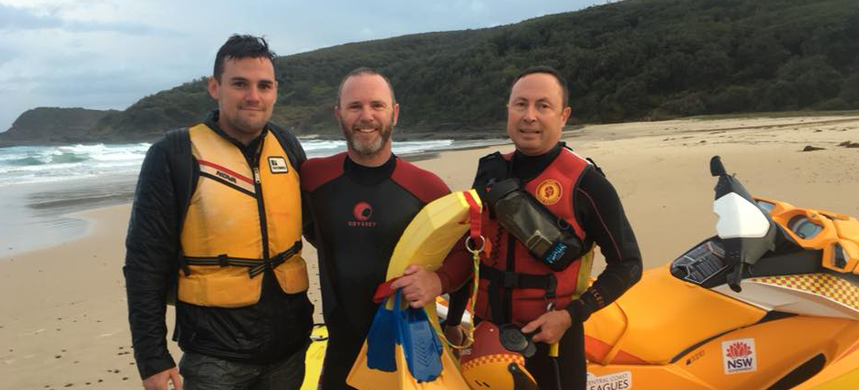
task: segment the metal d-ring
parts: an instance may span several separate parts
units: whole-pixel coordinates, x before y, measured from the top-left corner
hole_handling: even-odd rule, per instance
[[[481,243],[478,249],[474,249],[474,240],[472,236],[468,236],[466,239],[465,244],[466,248],[469,252],[473,254],[477,254],[483,251],[485,246],[485,238],[481,235],[478,237],[481,239]]]

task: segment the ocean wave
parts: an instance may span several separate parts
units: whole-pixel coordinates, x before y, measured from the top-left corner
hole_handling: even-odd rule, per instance
[[[47,164],[48,162],[44,161],[37,157],[30,156],[26,157],[19,158],[11,159],[3,161],[3,165],[16,166],[35,166]],[[2,169],[0,169],[0,172],[2,172]]]
[[[52,155],[50,158],[49,164],[63,164],[83,162],[90,160],[90,158],[88,155],[71,152],[64,152],[57,155]]]
[[[109,145],[101,144],[85,145],[81,144],[49,147],[14,147],[0,149],[0,186],[19,184],[47,182],[86,178],[107,174],[129,174],[136,175],[151,144],[147,143]]]
[[[135,144],[97,144],[85,145],[81,144],[49,147],[39,147],[35,146],[0,148],[0,187],[17,184],[38,183],[97,177],[103,175],[136,175],[151,144],[146,142]],[[393,153],[403,155],[442,149],[454,148],[458,145],[452,140],[430,140],[426,141],[394,141]],[[301,143],[308,157],[320,157],[335,154],[346,150],[346,142],[342,140],[301,139]]]

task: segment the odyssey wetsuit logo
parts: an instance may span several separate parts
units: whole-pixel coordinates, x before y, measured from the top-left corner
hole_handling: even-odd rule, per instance
[[[353,215],[356,221],[351,221],[347,222],[347,225],[353,227],[366,226],[371,227],[376,225],[376,222],[370,221],[368,220],[372,217],[373,211],[372,206],[368,202],[364,201],[359,201],[353,208]]]

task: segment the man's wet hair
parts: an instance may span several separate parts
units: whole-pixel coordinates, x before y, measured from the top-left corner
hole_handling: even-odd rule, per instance
[[[268,58],[274,65],[275,53],[271,51],[267,42],[264,38],[247,35],[234,34],[222,45],[217,54],[215,59],[213,75],[216,80],[220,83],[225,67],[226,60],[237,60],[247,58]]]
[[[337,97],[337,101],[336,106],[339,107],[342,90],[343,86],[347,80],[351,77],[361,75],[377,75],[383,78],[387,85],[391,94],[392,104],[393,105],[397,104],[396,98],[394,92],[392,85],[389,79],[384,75],[378,71],[372,68],[366,67],[360,67],[351,71],[345,76],[342,79],[338,88]]]
[[[562,89],[562,99],[563,107],[567,107],[569,104],[569,94],[566,80],[559,71],[549,66],[540,65],[530,67],[521,72],[514,80],[511,84],[508,93],[508,98],[512,90],[513,86],[522,78],[531,74],[540,73],[548,74],[554,77],[560,85]]]

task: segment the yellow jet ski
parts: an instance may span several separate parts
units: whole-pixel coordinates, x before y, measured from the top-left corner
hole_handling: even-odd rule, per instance
[[[719,215],[716,235],[706,239],[663,267],[646,271],[641,280],[611,305],[593,314],[585,324],[586,355],[588,359],[588,389],[785,390],[859,389],[859,221],[847,215],[798,207],[773,199],[753,198],[733,176],[727,173],[717,156],[711,162],[711,173],[719,178],[713,210]]]

